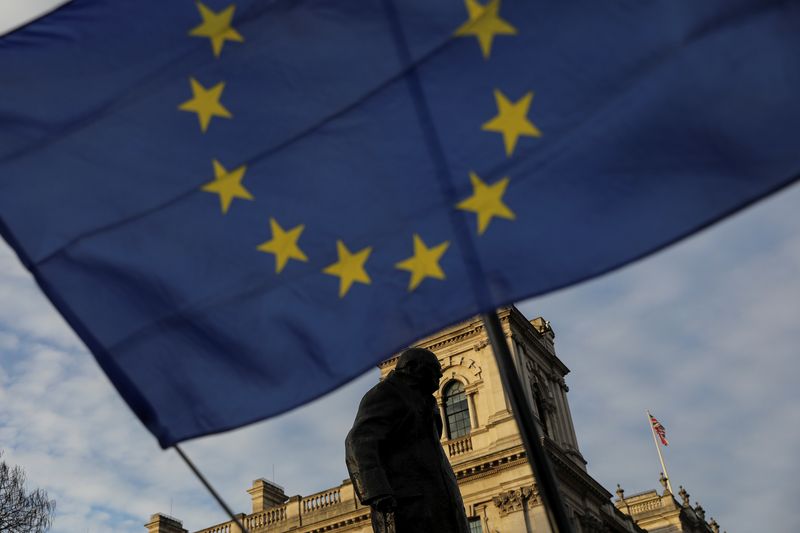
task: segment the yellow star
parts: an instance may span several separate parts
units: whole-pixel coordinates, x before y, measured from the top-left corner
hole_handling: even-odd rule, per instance
[[[427,248],[419,235],[414,234],[413,239],[414,255],[406,260],[396,263],[395,268],[409,271],[411,274],[408,290],[412,291],[418,287],[425,277],[431,277],[437,279],[445,279],[445,275],[439,266],[438,262],[449,246],[450,242],[446,241],[432,248]]]
[[[470,172],[470,177],[473,188],[473,195],[459,203],[456,207],[463,210],[475,212],[478,217],[478,235],[483,234],[487,228],[492,218],[496,216],[507,219],[514,220],[515,215],[502,200],[509,181],[507,177],[503,178],[491,185],[484,183],[474,172]]]
[[[356,281],[366,284],[370,284],[371,280],[364,269],[364,265],[372,251],[372,247],[367,247],[354,254],[350,252],[341,240],[337,240],[337,245],[338,261],[324,269],[323,272],[340,278],[339,298],[343,298],[349,290],[353,283]]]
[[[519,136],[541,137],[542,133],[535,125],[528,120],[527,115],[534,93],[529,92],[516,102],[510,102],[501,91],[494,89],[494,95],[498,109],[498,115],[482,125],[481,130],[502,133],[507,155],[510,157],[514,150]]]
[[[197,113],[201,129],[205,133],[213,116],[217,116],[225,118],[232,118],[232,115],[219,101],[225,86],[224,82],[219,83],[210,89],[207,89],[198,82],[194,78],[190,78],[191,87],[193,94],[193,98],[183,103],[179,107],[180,110]]]
[[[261,244],[256,248],[260,251],[274,254],[276,261],[276,274],[282,271],[289,259],[294,259],[305,262],[309,261],[307,257],[298,246],[297,242],[304,229],[304,225],[299,225],[287,231],[282,228],[274,218],[270,218],[270,225],[272,233],[272,239]]]
[[[457,29],[454,35],[462,37],[475,36],[478,40],[484,58],[489,59],[493,40],[496,35],[515,35],[518,31],[505,20],[499,17],[500,0],[491,0],[487,5],[482,5],[475,0],[465,0],[469,18],[464,24]]]
[[[235,9],[235,5],[231,5],[218,13],[211,10],[201,2],[197,2],[197,7],[203,20],[203,23],[192,29],[189,33],[190,36],[210,38],[213,52],[216,57],[219,57],[225,41],[228,40],[239,42],[244,42],[243,38],[236,30],[231,27],[231,23]]]
[[[212,161],[215,175],[215,180],[202,186],[202,190],[207,192],[214,193],[219,195],[222,213],[226,214],[234,197],[249,200],[254,198],[250,192],[245,189],[241,182],[246,171],[246,166],[243,165],[229,172],[215,159]]]

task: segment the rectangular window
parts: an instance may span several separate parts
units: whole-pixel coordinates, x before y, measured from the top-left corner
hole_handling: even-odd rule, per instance
[[[482,523],[480,517],[469,517],[469,533],[482,533]]]

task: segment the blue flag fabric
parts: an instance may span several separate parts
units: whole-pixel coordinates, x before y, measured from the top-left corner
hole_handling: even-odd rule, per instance
[[[334,389],[419,337],[471,315],[596,276],[655,251],[792,182],[800,172],[800,4],[754,0],[619,2],[536,2],[529,0],[294,0],[254,1],[73,0],[70,4],[0,39],[0,228],[47,295],[89,347],[128,405],[164,446],[279,414]]]

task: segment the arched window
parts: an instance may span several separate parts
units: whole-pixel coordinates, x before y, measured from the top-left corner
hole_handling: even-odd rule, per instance
[[[471,429],[467,399],[464,390],[463,384],[458,381],[453,381],[447,385],[443,391],[447,430],[449,439],[454,439],[468,434]]]

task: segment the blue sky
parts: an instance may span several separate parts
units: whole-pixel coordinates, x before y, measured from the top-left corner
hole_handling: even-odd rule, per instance
[[[664,454],[675,490],[681,485],[729,532],[786,531],[800,531],[800,517],[791,511],[800,496],[796,451],[800,446],[800,395],[797,391],[800,301],[800,186],[795,186],[660,254],[599,279],[518,305],[529,318],[542,315],[555,327],[557,353],[572,371],[567,377],[569,396],[579,442],[590,471],[611,492],[618,482],[630,493],[657,487],[660,468],[643,410],[650,408],[665,426],[671,444]],[[151,513],[162,511],[178,516],[191,531],[226,520],[223,514],[172,450],[165,453],[129,411],[83,346],[40,293],[10,250],[0,243],[0,425],[0,444],[5,460],[25,467],[31,486],[44,487],[58,502],[54,532],[139,532]],[[291,494],[306,494],[338,484],[344,479],[343,440],[361,396],[378,378],[375,370],[329,396],[287,415],[230,433],[191,441],[184,447],[237,511],[249,510],[248,486],[256,477],[274,477]],[[4,5],[0,28],[19,14]]]

